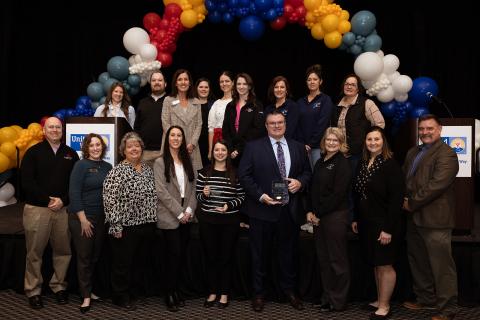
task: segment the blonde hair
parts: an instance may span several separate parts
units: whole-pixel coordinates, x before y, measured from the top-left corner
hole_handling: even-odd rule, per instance
[[[340,146],[339,150],[342,154],[346,155],[349,149],[348,145],[347,145],[345,136],[343,132],[340,128],[336,127],[330,127],[328,128],[327,128],[321,140],[320,144],[320,148],[322,153],[326,153],[325,141],[328,135],[333,134],[339,140]]]

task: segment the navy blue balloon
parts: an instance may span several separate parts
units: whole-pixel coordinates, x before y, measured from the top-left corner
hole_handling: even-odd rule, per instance
[[[404,102],[403,103],[404,109],[407,114],[408,114],[412,111],[411,110],[415,108],[414,104],[410,101],[408,100]]]
[[[231,9],[235,8],[239,5],[239,1],[237,0],[228,0],[228,5],[230,9],[231,7]]]
[[[209,10],[208,18],[211,23],[220,23],[222,20],[222,15],[219,11],[215,11],[211,12]]]
[[[60,110],[55,112],[54,111],[53,116],[58,118],[59,119],[63,121],[64,120],[65,112],[60,112]],[[66,110],[60,109],[64,111]]]
[[[65,114],[65,118],[73,117],[77,115],[77,114],[74,109],[67,109]]]
[[[222,12],[224,12],[228,10],[229,8],[227,4],[223,2],[222,2],[218,4],[218,9]]]
[[[380,107],[380,110],[384,117],[390,118],[394,116],[396,113],[397,106],[397,102],[394,100],[391,101],[386,103],[382,103]]]
[[[250,1],[248,0],[239,0],[239,5],[242,7],[248,7],[250,3]]]
[[[282,8],[283,10],[284,6],[284,0],[273,0],[273,6],[276,8]]]
[[[90,106],[86,106],[82,104],[77,104],[75,108],[75,109],[79,114],[84,115],[82,114],[86,112],[85,111],[91,110],[91,107]]]
[[[276,19],[278,16],[277,11],[274,9],[272,8],[267,11],[266,12],[266,18],[268,21],[272,21]]]
[[[261,38],[265,30],[265,26],[263,22],[259,17],[251,15],[242,19],[239,25],[239,31],[242,37],[247,40],[252,41],[257,40]]]
[[[429,114],[430,112],[428,108],[424,107],[417,107],[413,109],[409,112],[409,117],[412,118],[418,118],[422,116],[422,115]]]
[[[223,21],[228,24],[232,23],[234,19],[234,16],[229,13],[230,12],[225,12],[223,15]]]
[[[216,9],[216,5],[215,1],[210,0],[206,0],[205,2],[205,6],[207,9],[209,13],[210,16],[211,13],[210,12],[215,10]]]
[[[87,96],[81,96],[77,99],[76,104],[77,105],[82,104],[89,108],[91,107],[91,99]]]
[[[255,6],[257,11],[265,11],[273,7],[273,1],[271,0],[255,0]]]
[[[436,82],[432,79],[428,77],[420,77],[413,80],[412,89],[408,93],[410,101],[415,105],[421,107],[426,107],[430,101],[431,98],[429,97],[428,93],[431,93],[433,95],[437,95],[439,90]]]

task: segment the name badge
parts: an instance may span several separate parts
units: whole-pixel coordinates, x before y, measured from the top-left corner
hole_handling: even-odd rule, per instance
[[[176,99],[178,100],[173,100],[172,103],[173,106],[175,106],[179,104],[180,102],[180,100]]]

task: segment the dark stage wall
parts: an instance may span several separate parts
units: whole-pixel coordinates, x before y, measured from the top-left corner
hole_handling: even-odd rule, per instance
[[[123,47],[122,40],[124,32],[133,26],[142,26],[142,17],[149,12],[163,13],[163,3],[158,0],[121,1],[97,0],[55,2],[55,5],[19,0],[5,0],[0,11],[0,71],[0,126],[19,124],[23,126],[61,108],[73,107],[77,98],[86,93],[86,87],[104,71],[109,57],[120,55],[128,58],[130,54]],[[422,1],[405,1],[352,0],[337,2],[352,15],[360,10],[370,10],[376,15],[378,32],[383,40],[382,51],[394,54],[400,58],[400,72],[411,77],[427,76],[437,81],[440,89],[439,95],[448,105],[456,117],[479,117],[479,103],[476,98],[479,66],[476,40],[477,18],[470,2],[435,2],[434,6]],[[183,67],[191,70],[195,78],[206,76],[213,80],[216,92],[218,73],[225,68],[235,72],[246,71],[253,76],[259,97],[264,99],[269,82],[275,75],[282,74],[291,80],[295,97],[305,95],[304,70],[312,63],[321,63],[324,67],[324,91],[336,100],[342,78],[353,70],[354,56],[337,50],[327,49],[322,42],[313,39],[308,29],[298,26],[289,26],[278,32],[268,29],[261,40],[251,43],[242,39],[237,30],[238,21],[231,25],[216,25],[206,22],[181,35],[172,66],[164,70],[168,80],[175,69]],[[432,106],[432,111],[442,116],[448,116],[439,106]],[[147,90],[143,91],[133,99],[135,103]]]

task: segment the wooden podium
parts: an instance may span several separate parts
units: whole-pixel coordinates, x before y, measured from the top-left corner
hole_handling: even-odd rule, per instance
[[[474,186],[475,170],[475,146],[474,142],[475,134],[475,119],[471,118],[440,118],[442,125],[442,139],[455,150],[459,159],[459,164],[460,168],[455,181],[456,209],[456,230],[471,231],[474,226],[474,208],[475,204],[474,195],[475,190]],[[409,119],[400,129],[395,136],[392,145],[397,160],[402,164],[408,150],[412,147],[419,144],[418,131],[418,119]]]
[[[124,134],[133,130],[127,120],[122,117],[72,117],[66,119],[64,139],[66,144],[74,149],[79,155],[81,158],[81,145],[85,136],[90,133],[96,133],[102,136],[107,145],[107,151],[104,160],[112,164],[112,166],[118,163],[121,159],[117,149]]]

